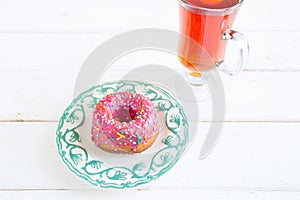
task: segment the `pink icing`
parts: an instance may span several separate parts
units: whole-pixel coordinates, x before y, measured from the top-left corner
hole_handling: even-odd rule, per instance
[[[150,138],[158,131],[158,116],[155,107],[149,98],[137,93],[131,92],[119,92],[117,93],[109,94],[99,101],[94,110],[92,124],[92,139],[97,146],[104,144],[118,146],[129,146],[134,151],[139,144],[147,143]]]

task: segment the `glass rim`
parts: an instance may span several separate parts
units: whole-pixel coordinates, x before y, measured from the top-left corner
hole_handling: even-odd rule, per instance
[[[186,1],[188,0],[179,0],[179,3],[183,6],[188,9],[192,9],[196,11],[203,11],[209,13],[213,13],[215,14],[220,13],[227,14],[233,12],[233,11],[241,6],[244,0],[238,0],[240,1],[236,4],[230,7],[220,8],[209,8],[195,5],[188,2]]]

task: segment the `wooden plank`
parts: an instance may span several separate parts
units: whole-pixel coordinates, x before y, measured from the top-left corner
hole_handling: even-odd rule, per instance
[[[96,191],[84,190],[60,191],[10,191],[0,192],[0,199],[29,200],[36,200],[41,199],[50,200],[54,198],[59,199],[66,199],[79,200],[83,198],[97,198],[101,197],[101,199],[114,199],[116,198],[125,200],[136,199],[140,198],[145,200],[160,199],[183,199],[187,197],[191,200],[198,200],[199,198],[209,200],[238,200],[242,199],[249,200],[255,199],[256,200],[299,200],[299,192],[253,192],[243,191],[239,192],[217,191],[206,191],[182,190],[178,190],[158,191],[131,191],[106,191],[100,190]]]
[[[201,145],[209,124],[201,122],[199,134],[193,142],[191,147],[173,168],[159,179],[141,187],[141,189],[166,190],[172,190],[175,188],[200,191],[281,191],[300,192],[299,170],[300,164],[298,157],[300,137],[300,123],[225,123],[222,137],[211,155],[202,161],[198,159]],[[62,163],[57,153],[57,148],[55,142],[55,135],[56,123],[0,123],[0,132],[1,136],[0,147],[2,162],[0,166],[0,190],[7,190],[72,189],[92,189],[94,188],[71,174]]]
[[[133,0],[129,2],[119,1],[100,1],[94,0],[87,2],[83,2],[78,0],[62,2],[58,0],[41,2],[36,0],[31,0],[24,2],[16,0],[1,2],[0,11],[0,31],[5,32],[63,32],[67,31],[72,32],[83,32],[87,31],[92,32],[96,32],[122,30],[122,31],[144,27],[153,27],[168,28],[173,30],[177,30],[178,22],[178,8],[177,1],[167,0],[163,2],[158,0],[144,1]],[[266,1],[253,0],[251,1],[245,1],[237,19],[236,26],[241,30],[300,30],[299,23],[294,23],[297,18],[297,6],[285,6],[279,1],[266,0]]]
[[[0,70],[5,69],[32,70],[55,69],[59,71],[63,69],[75,70],[78,71],[82,64],[88,56],[96,47],[100,45],[106,40],[122,32],[118,30],[112,33],[106,32],[100,33],[45,33],[41,34],[33,33],[24,34],[20,33],[8,34],[0,34]],[[299,56],[300,36],[299,31],[285,31],[281,32],[259,31],[257,32],[245,32],[245,35],[249,41],[250,47],[250,58],[245,70],[252,71],[300,71],[297,59]],[[156,61],[160,64],[167,64],[171,65],[177,62],[176,56],[169,58],[162,52],[157,52],[152,54],[144,55],[135,53],[134,59],[123,61],[124,65],[129,64],[133,65],[137,63],[144,63],[149,64]],[[285,38],[279,40],[278,38]]]
[[[243,120],[241,121],[254,120],[261,121],[265,120],[284,121],[298,121],[300,116],[299,114],[300,108],[296,100],[299,96],[299,72],[269,72],[261,73],[254,72],[250,73],[243,73],[237,77],[222,76],[225,90],[227,111],[226,109],[227,120]]]
[[[250,53],[249,59],[245,70],[256,71],[299,71],[300,67],[297,63],[297,59],[300,55],[299,51],[295,50],[300,46],[299,38],[300,40],[300,35],[298,31],[292,32],[273,32],[244,32],[245,36],[249,43]],[[277,39],[283,37],[285,39]]]
[[[222,76],[226,97],[226,121],[299,121],[300,117],[300,106],[298,102],[300,101],[299,86],[298,88],[300,72],[244,72],[235,77]],[[74,85],[77,74],[76,70],[58,70],[57,69],[46,69],[29,71],[25,70],[5,70],[5,72],[0,74],[0,81],[2,96],[0,107],[0,120],[40,120],[57,121],[72,99]],[[211,120],[211,113],[212,109],[210,100],[199,103],[200,115],[200,120]],[[113,73],[108,73],[107,79],[112,80],[122,78],[120,70]]]

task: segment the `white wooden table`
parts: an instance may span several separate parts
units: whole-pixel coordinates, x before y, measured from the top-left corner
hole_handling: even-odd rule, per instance
[[[275,0],[245,0],[234,27],[245,34],[249,41],[251,50],[249,62],[246,68],[239,76],[233,77],[222,76],[226,94],[226,119],[222,137],[212,154],[204,160],[197,160],[202,139],[199,135],[192,147],[172,169],[160,178],[144,186],[140,190],[106,191],[92,187],[69,172],[58,156],[55,141],[55,132],[58,120],[64,109],[71,101],[76,77],[82,64],[92,50],[107,39],[122,32],[138,28],[152,27],[177,30],[178,24],[177,0],[146,0],[117,1],[92,0],[88,1],[70,0],[61,1],[57,0],[46,1],[30,0],[0,0],[0,87],[1,91],[0,116],[0,199],[45,199],[122,198],[126,199],[139,198],[143,199],[164,198],[186,198],[188,194],[190,199],[286,199],[300,199],[300,67],[299,60],[300,44],[299,1],[293,0],[286,2]],[[209,122],[202,122],[203,131],[207,130]]]

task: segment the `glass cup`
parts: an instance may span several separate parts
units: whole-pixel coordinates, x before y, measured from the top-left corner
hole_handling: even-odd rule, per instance
[[[192,85],[203,85],[205,81],[203,79],[204,75],[210,71],[217,68],[224,72],[225,74],[232,75],[239,73],[248,60],[249,46],[243,35],[239,32],[231,29],[235,19],[243,0],[179,0],[180,26],[180,34],[186,36],[179,39],[178,56],[179,60],[185,68],[185,75]]]

